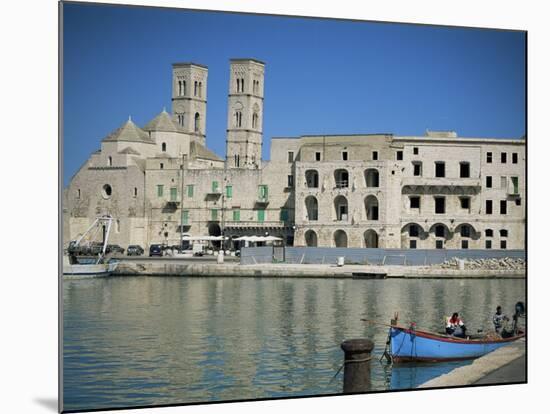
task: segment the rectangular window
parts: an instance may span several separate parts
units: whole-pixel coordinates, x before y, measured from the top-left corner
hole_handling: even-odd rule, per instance
[[[170,190],[170,201],[177,201],[177,188],[175,187],[171,187]]]
[[[265,220],[265,210],[263,209],[259,209],[261,210],[257,210],[257,218],[258,222],[264,222]]]
[[[157,195],[158,197],[162,197],[163,195],[163,185],[157,185]]]
[[[461,243],[461,248],[464,249],[468,249],[469,245],[468,240],[462,240]]]
[[[233,221],[240,221],[240,210],[238,209],[234,209],[232,213]]]
[[[512,194],[519,194],[519,178],[517,177],[511,177],[512,187],[513,187],[512,190],[513,190]]]
[[[289,213],[288,215],[288,210],[283,208],[283,209],[280,210],[280,221],[284,221],[284,222],[288,221]]]
[[[492,200],[486,200],[485,213],[488,215],[493,214],[493,204]]]
[[[162,163],[160,163],[160,169],[164,169],[164,164]]]
[[[410,240],[409,243],[409,248],[412,249],[416,249],[417,247],[417,240]]]
[[[469,178],[470,176],[470,163],[466,162],[461,162],[460,165],[460,178]]]
[[[218,210],[216,209],[212,209],[211,212],[211,220],[213,221],[217,221],[218,219]]]
[[[419,209],[420,207],[420,197],[418,196],[411,196],[410,199],[410,208],[413,209]]]
[[[194,190],[194,185],[187,185],[187,197],[189,198],[193,198]]]
[[[492,229],[486,229],[485,232],[485,236],[488,237],[493,237],[493,233],[494,234]]]
[[[258,195],[260,200],[267,200],[268,196],[268,186],[266,185],[260,185],[258,188]]]
[[[422,174],[422,163],[420,162],[413,162],[413,175],[416,176],[421,176]]]
[[[321,152],[315,152],[315,161],[321,161]]]
[[[486,155],[486,162],[488,163],[492,163],[492,152],[487,152]]]
[[[502,215],[506,215],[507,213],[507,201],[505,200],[501,200],[500,203],[500,214]]]
[[[445,229],[443,225],[437,225],[435,229],[435,236],[438,237],[445,237]]]
[[[445,214],[445,198],[443,197],[435,197],[435,213],[438,214]]]
[[[230,199],[233,197],[233,190],[232,185],[227,185],[226,188],[226,196],[229,200]]]
[[[372,160],[378,160],[378,151],[373,151],[372,154]]]
[[[502,189],[506,189],[507,187],[507,178],[508,177],[504,176],[499,177],[501,178],[500,183],[500,188]]]
[[[518,162],[518,153],[512,153],[512,162],[513,164],[517,164]]]
[[[500,248],[502,249],[506,249],[507,247],[507,241],[505,240],[501,240],[500,243]]]
[[[288,175],[287,178],[287,187],[291,187],[290,188],[294,187],[294,176],[292,175]]]
[[[396,160],[400,161],[403,160],[403,151],[396,151]]]
[[[291,163],[294,161],[294,152],[290,151],[288,153],[288,162]]]
[[[445,177],[445,163],[443,162],[436,162],[435,165],[435,177],[441,178]]]
[[[409,228],[409,236],[412,237],[418,237],[419,235],[419,230],[417,225],[411,225]]]
[[[515,205],[517,206],[521,206],[521,198],[516,198],[515,201]]]
[[[413,147],[413,153],[414,155],[418,155],[419,153],[418,147]]]
[[[342,154],[342,159],[343,161],[347,161],[348,159],[348,153],[347,151],[343,151]]]
[[[492,176],[486,176],[486,188],[492,188]]]
[[[183,210],[182,212],[182,216],[181,218],[182,224],[188,224],[189,222],[189,211],[187,210]]]
[[[460,227],[460,231],[461,237],[470,237],[470,227],[464,225]]]
[[[501,152],[501,163],[505,164],[506,162],[507,164],[507,153],[505,152]]]
[[[486,240],[485,243],[485,248],[487,249],[491,249],[492,247],[492,241],[490,240]]]
[[[211,187],[212,189],[212,193],[218,193],[219,184],[218,181],[212,181]]]
[[[435,245],[436,249],[443,249],[443,240],[436,240],[436,244]]]
[[[470,209],[470,198],[468,197],[461,197],[460,200],[460,204],[462,209]]]
[[[506,229],[501,229],[499,232],[500,236],[503,237],[508,237],[508,230]]]

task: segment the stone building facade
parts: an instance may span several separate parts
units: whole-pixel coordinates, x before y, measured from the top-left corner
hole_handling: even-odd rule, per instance
[[[523,249],[525,241],[525,143],[523,139],[461,138],[451,131],[427,132],[425,136],[396,136],[390,134],[340,135],[273,138],[269,162],[261,159],[265,64],[255,59],[231,59],[228,101],[226,158],[222,159],[206,147],[206,99],[208,68],[194,63],[173,64],[172,89],[172,116],[164,110],[141,129],[130,120],[101,141],[101,148],[88,159],[72,179],[64,194],[65,243],[81,235],[98,214],[111,214],[116,220],[110,241],[124,246],[138,244],[146,247],[153,243],[178,244],[182,235],[225,235],[233,238],[244,235],[273,235],[283,238],[286,243],[300,246],[414,248]]]

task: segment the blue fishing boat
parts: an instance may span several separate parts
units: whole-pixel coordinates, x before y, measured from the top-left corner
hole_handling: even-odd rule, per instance
[[[477,358],[519,339],[525,336],[524,332],[518,331],[516,335],[506,338],[460,338],[447,335],[416,330],[414,326],[407,328],[395,325],[390,327],[389,336],[389,354],[393,363],[408,362],[435,362],[464,360]]]

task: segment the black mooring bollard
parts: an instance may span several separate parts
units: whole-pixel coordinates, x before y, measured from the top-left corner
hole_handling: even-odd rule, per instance
[[[345,354],[344,361],[344,370],[343,393],[365,392],[370,390],[370,367],[371,353],[374,347],[374,343],[368,339],[352,339],[342,342],[341,347]]]

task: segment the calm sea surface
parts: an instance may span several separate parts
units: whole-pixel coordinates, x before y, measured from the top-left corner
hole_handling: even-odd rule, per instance
[[[66,410],[233,400],[341,393],[342,373],[330,381],[343,362],[340,342],[355,337],[369,337],[375,342],[376,361],[372,361],[372,383],[375,390],[410,388],[466,363],[411,365],[393,368],[377,361],[383,351],[387,334],[386,328],[366,324],[359,319],[366,318],[388,322],[395,311],[399,311],[401,322],[415,321],[419,329],[442,330],[444,316],[456,311],[461,312],[471,332],[491,326],[491,316],[498,303],[510,314],[516,301],[525,299],[524,280],[367,280],[146,277],[114,277],[88,280],[68,280],[63,282],[64,318],[63,358],[64,390],[64,406]]]

